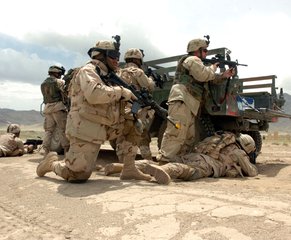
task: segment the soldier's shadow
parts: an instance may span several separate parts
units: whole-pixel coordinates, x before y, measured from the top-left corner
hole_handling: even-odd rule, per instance
[[[278,174],[283,168],[291,166],[289,165],[291,164],[281,163],[277,163],[271,162],[273,163],[267,162],[269,163],[257,163],[256,165],[258,169],[259,174],[261,175],[265,175],[267,177],[274,177],[278,175]]]
[[[120,177],[105,177],[101,179],[90,179],[84,183],[71,183],[56,176],[57,177],[44,176],[46,177],[39,178],[35,178],[42,181],[48,181],[59,186],[57,188],[58,193],[62,194],[64,196],[74,198],[79,198],[83,197],[94,196],[98,197],[98,195],[108,192],[113,191],[120,190],[136,186],[141,187],[151,187],[152,183],[144,181],[130,180],[123,181],[118,178]]]
[[[99,197],[97,196],[106,192],[114,191],[118,191],[134,186],[148,186],[150,183],[143,181],[138,181],[134,180],[128,181],[121,181],[118,176],[118,178],[112,179],[110,176],[110,179],[89,179],[86,183],[82,184],[74,184],[66,182],[63,183],[59,185],[58,190],[59,193],[67,197],[75,198],[93,196]]]

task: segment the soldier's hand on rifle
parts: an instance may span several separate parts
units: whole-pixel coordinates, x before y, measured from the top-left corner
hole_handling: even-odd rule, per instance
[[[132,100],[137,100],[137,98],[129,89],[122,87],[121,88],[121,95],[125,101]]]
[[[224,78],[228,78],[232,77],[235,73],[235,69],[234,68],[230,68],[228,69],[223,73],[222,77]]]
[[[216,72],[218,67],[220,63],[218,62],[213,64],[212,63],[211,67],[214,71],[215,72]]]

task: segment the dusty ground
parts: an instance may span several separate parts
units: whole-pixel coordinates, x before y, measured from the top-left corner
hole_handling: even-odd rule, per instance
[[[47,174],[46,178],[38,178],[35,173],[36,167],[42,156],[38,153],[17,158],[0,158],[0,165],[0,239],[120,239],[124,240],[149,239],[193,240],[208,239],[223,240],[230,239],[247,240],[251,239],[262,240],[270,239],[287,240],[291,239],[291,148],[286,144],[275,145],[270,142],[263,145],[262,153],[258,159],[259,176],[254,178],[220,179],[207,178],[192,182],[174,182],[167,186],[161,186],[153,182],[133,181],[121,182],[117,176],[105,177],[102,172],[94,172],[88,183],[84,184],[69,184],[52,173]],[[104,150],[100,155],[99,159],[102,164],[115,161],[114,151]]]

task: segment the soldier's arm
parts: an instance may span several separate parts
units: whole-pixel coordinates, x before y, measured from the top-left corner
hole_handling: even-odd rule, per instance
[[[139,69],[138,68],[135,74],[136,78],[136,79],[140,86],[144,88],[145,88],[151,92],[154,90],[155,84],[155,83],[151,77],[147,77],[143,70]]]
[[[216,74],[214,70],[211,66],[205,66],[199,57],[191,56],[187,58],[186,58],[184,62],[183,61],[183,66],[188,70],[190,75],[195,79],[198,81],[203,82],[207,82],[215,79],[216,78]]]
[[[122,88],[117,86],[108,86],[102,81],[100,77],[94,69],[86,68],[82,68],[79,72],[77,76],[78,79],[80,84],[81,89],[84,93],[84,95],[87,101],[91,104],[104,104],[116,101],[119,101],[122,95]]]

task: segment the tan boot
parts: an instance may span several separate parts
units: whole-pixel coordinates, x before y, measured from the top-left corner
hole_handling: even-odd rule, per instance
[[[58,161],[58,156],[56,152],[49,152],[44,159],[44,160],[41,161],[37,167],[37,168],[36,172],[39,177],[43,177],[46,173],[53,171],[53,166],[55,161]]]
[[[123,168],[123,164],[121,163],[110,163],[112,164],[107,164],[104,169],[104,172],[106,176],[117,173],[121,173],[121,172]]]
[[[167,185],[171,182],[171,178],[167,172],[163,169],[163,167],[156,165],[148,164],[145,168],[144,172],[151,175],[152,176],[154,176],[156,180],[159,184],[163,184]]]
[[[124,160],[124,164],[120,177],[121,180],[133,180],[131,179],[140,180],[144,180],[149,181],[153,178],[151,176],[143,173],[139,170],[136,168],[135,164],[135,160],[131,158],[125,157]]]

